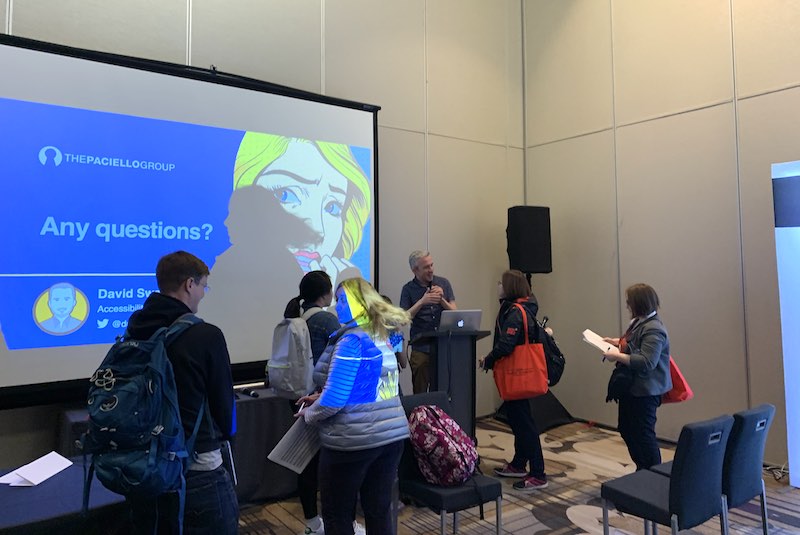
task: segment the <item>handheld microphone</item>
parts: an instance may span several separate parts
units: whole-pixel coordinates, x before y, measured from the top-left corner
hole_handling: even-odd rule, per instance
[[[259,393],[254,390],[255,389],[249,388],[243,388],[241,391],[242,393],[254,398],[258,398],[259,397]]]

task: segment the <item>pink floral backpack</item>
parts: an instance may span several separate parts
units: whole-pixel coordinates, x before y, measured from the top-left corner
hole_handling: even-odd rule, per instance
[[[423,405],[415,408],[409,416],[410,439],[419,469],[426,481],[432,484],[443,486],[457,486],[467,481],[475,471],[478,455],[474,442],[451,417],[438,407],[433,405]]]

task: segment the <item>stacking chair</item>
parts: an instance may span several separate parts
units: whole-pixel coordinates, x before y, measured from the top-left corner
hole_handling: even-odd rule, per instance
[[[722,485],[723,499],[727,500],[727,507],[735,508],[747,503],[756,496],[760,496],[763,535],[769,534],[767,515],[766,493],[762,475],[764,450],[769,428],[775,413],[775,406],[768,404],[733,414],[734,422],[728,443],[723,466]],[[727,513],[725,517],[727,523]]]
[[[768,528],[766,494],[762,475],[764,450],[769,428],[775,412],[775,406],[768,404],[763,405],[733,414],[734,422],[726,449],[722,475],[722,486],[723,498],[727,506],[723,512],[724,520],[727,527],[727,509],[739,507],[747,503],[757,495],[760,499],[763,535],[768,535]],[[667,476],[671,476],[672,461],[654,466],[650,470]]]
[[[609,535],[608,512],[609,502],[613,503],[618,511],[645,519],[645,534],[650,533],[650,523],[654,528],[659,524],[671,527],[673,535],[677,535],[679,530],[689,529],[703,523],[713,517],[719,515],[723,534],[727,533],[723,515],[724,503],[722,496],[722,470],[727,442],[733,422],[732,416],[721,416],[717,418],[684,426],[679,437],[670,477],[646,469],[603,483],[601,487],[601,496],[603,500],[603,517],[604,535]]]
[[[496,534],[500,535],[502,531],[502,484],[496,479],[477,473],[468,481],[460,486],[446,487],[430,484],[424,479],[417,466],[410,440],[406,440],[403,454],[398,472],[400,495],[423,505],[440,514],[440,535],[445,535],[447,526],[447,513],[453,513],[453,534],[458,532],[458,511],[480,506],[492,500],[496,501]],[[436,405],[449,414],[450,405],[446,392],[429,392],[403,397],[402,401],[407,417],[415,407],[422,405]]]

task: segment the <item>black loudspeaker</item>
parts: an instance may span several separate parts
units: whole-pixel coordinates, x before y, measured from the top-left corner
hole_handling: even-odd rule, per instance
[[[549,207],[525,206],[517,206],[508,208],[507,246],[510,268],[519,270],[525,273],[552,273],[551,235],[550,230],[550,216]]]

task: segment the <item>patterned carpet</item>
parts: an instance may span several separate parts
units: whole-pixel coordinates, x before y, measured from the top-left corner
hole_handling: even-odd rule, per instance
[[[549,484],[548,488],[531,494],[518,492],[512,488],[513,479],[503,479],[503,533],[519,535],[548,534],[602,534],[602,512],[599,493],[602,482],[634,471],[625,446],[617,433],[579,423],[573,423],[553,429],[541,435]],[[281,502],[242,508],[240,534],[294,535],[303,532],[302,512],[297,498]],[[767,474],[766,479],[771,534],[780,535],[800,533],[800,490],[789,487],[785,478],[779,483]],[[492,419],[479,420],[477,431],[482,472],[491,474],[493,468],[512,458],[513,453],[513,438],[507,426]],[[405,506],[400,510],[398,535],[424,535],[438,533],[439,515],[427,509]],[[494,533],[495,508],[493,502],[485,505],[485,520],[480,520],[477,508],[459,513],[459,533],[465,535],[480,535]],[[742,508],[731,510],[729,517],[731,534],[761,534],[759,504],[754,501]],[[621,516],[612,510],[610,518],[612,533],[630,535],[643,533],[642,520]],[[719,521],[711,520],[705,524],[681,534],[719,534]],[[662,454],[664,461],[672,458],[672,447],[663,447]],[[448,519],[448,531],[452,533],[452,514]],[[662,528],[661,533],[668,533],[668,528]]]

